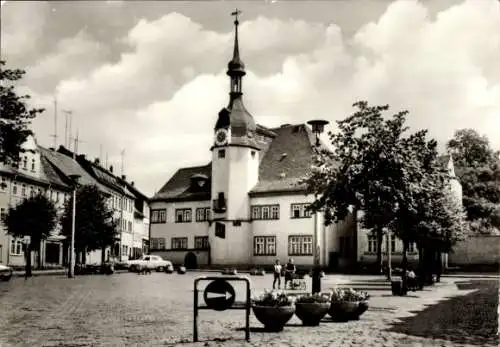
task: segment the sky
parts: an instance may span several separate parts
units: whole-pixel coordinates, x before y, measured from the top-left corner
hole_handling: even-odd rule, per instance
[[[496,0],[430,0],[260,1],[227,1],[188,2],[110,1],[4,2],[1,13],[1,58],[7,61],[7,67],[25,69],[27,73],[18,86],[19,92],[31,95],[30,104],[47,110],[32,123],[38,144],[48,147],[54,146],[54,97],[58,104],[57,145],[65,144],[65,109],[72,112],[72,137],[78,132],[78,152],[86,154],[89,159],[99,157],[121,173],[121,151],[125,150],[123,157],[124,174],[144,193],[152,195],[181,167],[207,164],[210,160],[214,126],[219,110],[228,104],[229,80],[225,73],[233,48],[233,18],[229,15],[236,8],[240,9],[240,54],[248,69],[243,84],[245,105],[259,124],[272,127],[287,123],[301,123],[318,118],[330,121],[327,130],[335,131],[335,122],[352,114],[354,101],[365,100],[374,105],[389,104],[393,113],[409,109],[408,123],[412,130],[429,129],[430,136],[438,140],[441,150],[457,129],[472,128],[489,137],[494,148],[500,148],[500,2]]]

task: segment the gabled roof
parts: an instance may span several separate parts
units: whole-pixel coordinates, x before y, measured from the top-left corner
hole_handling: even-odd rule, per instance
[[[40,146],[39,147],[42,156],[46,159],[47,163],[50,163],[53,171],[62,176],[69,182],[70,179],[69,176],[75,174],[80,176],[79,183],[83,185],[95,185],[102,191],[109,194],[113,191],[101,184],[96,180],[81,167],[76,160],[62,153],[47,149]]]
[[[316,144],[315,136],[306,124],[286,125],[272,129],[257,125],[257,132],[268,137],[265,141],[269,144],[260,143],[263,147],[260,153],[259,180],[255,187],[248,193],[253,196],[270,193],[282,193],[305,192],[305,186],[299,184],[300,180],[309,173],[313,160],[313,155]],[[211,163],[203,166],[198,166],[179,169],[151,200],[156,201],[193,201],[210,200],[211,196],[210,180],[211,176]],[[197,175],[205,175],[208,179],[208,183],[201,189],[193,190],[191,186],[191,178]],[[326,148],[322,142],[320,148]]]
[[[211,170],[211,162],[208,165],[184,168],[179,169],[161,189],[151,199],[151,201],[197,201],[210,200],[211,196],[211,188],[210,184]],[[202,174],[209,178],[207,183],[201,188],[194,191],[191,188],[191,177],[197,174]]]
[[[255,187],[250,191],[250,195],[257,195],[261,193],[282,192],[305,192],[305,186],[298,183],[299,181],[310,172],[313,161],[314,148],[316,143],[316,139],[310,128],[303,123],[298,125],[286,125],[270,130],[276,134],[276,136],[271,143],[260,164],[259,171],[259,181]]]

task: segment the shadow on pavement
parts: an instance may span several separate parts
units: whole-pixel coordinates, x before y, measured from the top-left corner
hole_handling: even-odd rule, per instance
[[[457,344],[469,344],[481,346],[488,344],[498,346],[497,326],[498,318],[497,312],[499,283],[495,280],[482,280],[457,283],[458,289],[476,289],[478,290],[465,296],[455,297],[428,307],[414,316],[400,319],[401,322],[395,323],[387,331],[422,337],[429,337],[447,340]]]

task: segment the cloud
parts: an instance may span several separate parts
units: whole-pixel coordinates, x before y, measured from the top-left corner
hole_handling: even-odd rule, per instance
[[[470,0],[444,10],[434,17],[421,2],[401,0],[390,4],[381,17],[364,25],[351,37],[346,37],[338,26],[260,16],[253,20],[243,21],[240,27],[242,57],[247,66],[247,74],[243,83],[246,107],[259,123],[269,126],[306,121],[312,118],[322,118],[331,121],[331,129],[335,129],[334,121],[344,118],[352,112],[351,104],[362,98],[374,104],[390,104],[394,112],[404,109],[410,109],[409,122],[413,129],[426,128],[443,144],[458,128],[471,127],[488,136],[495,147],[500,148],[500,16],[499,2],[492,0]],[[83,33],[78,37],[60,44],[58,51],[40,61],[31,73],[42,81],[44,76],[58,73],[57,65],[73,56],[75,73],[63,72],[69,76],[58,83],[57,92],[61,104],[74,110],[82,138],[88,142],[81,147],[95,156],[100,142],[110,154],[110,162],[119,163],[119,148],[127,148],[126,169],[128,176],[135,179],[137,185],[149,193],[163,185],[172,173],[181,166],[203,164],[209,161],[213,127],[219,110],[227,104],[229,83],[225,71],[232,49],[233,32],[219,32],[207,29],[180,13],[171,13],[155,20],[140,19],[119,41],[127,46],[117,61],[105,63],[93,69],[91,61],[99,61],[107,50],[88,54],[97,45]],[[46,118],[34,125],[42,133],[51,131]],[[51,97],[35,94],[34,99],[50,106]]]

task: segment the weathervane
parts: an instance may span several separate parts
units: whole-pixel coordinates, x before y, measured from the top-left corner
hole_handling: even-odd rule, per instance
[[[237,9],[235,11],[230,14],[235,17],[235,25],[238,25],[239,24],[238,19],[238,15],[241,14],[241,11]]]

